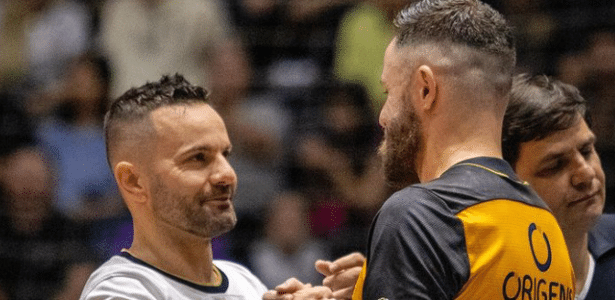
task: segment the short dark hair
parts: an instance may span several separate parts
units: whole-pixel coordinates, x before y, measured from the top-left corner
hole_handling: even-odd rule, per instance
[[[532,76],[521,74],[514,77],[509,103],[505,114],[504,121],[502,139],[503,157],[513,166],[517,161],[521,143],[540,140],[556,132],[570,128],[582,117],[590,125],[590,121],[586,102],[576,87],[544,75]]]
[[[515,36],[513,29],[501,14],[490,6],[478,0],[423,0],[412,5],[399,12],[394,23],[398,30],[396,37],[398,47],[431,43],[436,43],[440,45],[454,45],[467,47],[480,55],[472,59],[468,57],[468,64],[475,67],[480,66],[484,69],[490,68],[505,76],[503,81],[492,81],[497,84],[504,84],[497,89],[506,95],[509,90],[516,61]],[[487,56],[495,59],[486,60]]]
[[[166,75],[156,82],[149,82],[142,86],[137,88],[131,88],[112,103],[104,118],[104,134],[107,157],[109,163],[111,167],[111,155],[121,140],[129,138],[122,133],[136,123],[141,121],[153,111],[161,107],[177,105],[181,105],[197,103],[207,103],[208,91],[202,87],[191,85],[181,74],[176,74],[171,76]]]
[[[487,4],[477,0],[423,0],[401,11],[395,20],[395,24],[398,29],[397,42],[400,46],[431,41],[438,42],[450,42],[470,46],[485,52],[503,56],[513,60],[510,65],[514,65],[515,49],[514,31],[501,14]]]

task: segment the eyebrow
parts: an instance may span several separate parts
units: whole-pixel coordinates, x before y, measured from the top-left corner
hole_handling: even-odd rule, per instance
[[[560,157],[564,156],[565,151],[556,151],[552,153],[550,153],[543,158],[539,161],[539,165],[544,163]],[[590,144],[591,144],[595,143],[596,139],[596,135],[592,133],[580,143],[581,147],[584,147]],[[575,149],[579,147],[575,145]]]
[[[218,149],[217,148],[209,145],[197,145],[187,149],[180,154],[180,156],[183,156],[190,153],[197,152],[214,152]],[[223,152],[226,151],[230,151],[232,150],[232,146],[230,143],[229,145],[223,148]]]
[[[558,152],[551,153],[541,159],[540,160],[538,165],[541,165],[550,161],[558,158],[564,156],[564,153],[560,151]]]

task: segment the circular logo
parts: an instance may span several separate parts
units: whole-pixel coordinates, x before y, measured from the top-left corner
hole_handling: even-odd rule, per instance
[[[537,228],[536,224],[535,223],[531,223],[528,229],[529,241],[529,242],[533,257],[538,269],[543,272],[544,272],[549,269],[552,259],[552,254],[549,241],[546,234],[544,233],[543,232],[543,237],[545,241],[547,247],[548,255],[547,259],[545,263],[540,263],[537,258],[533,244],[532,237],[533,233]]]

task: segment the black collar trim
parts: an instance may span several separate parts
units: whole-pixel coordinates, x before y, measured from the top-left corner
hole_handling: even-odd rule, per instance
[[[118,255],[129,260],[134,263],[147,267],[165,276],[182,284],[186,285],[190,287],[206,293],[225,293],[227,290],[229,285],[229,281],[227,276],[223,271],[216,267],[215,267],[220,273],[222,280],[221,285],[213,286],[208,286],[195,283],[181,278],[163,271],[133,256],[129,252],[123,251]]]

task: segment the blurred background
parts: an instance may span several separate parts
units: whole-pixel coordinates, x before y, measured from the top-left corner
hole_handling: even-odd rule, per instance
[[[240,179],[235,200],[239,221],[235,230],[214,240],[214,256],[245,264],[271,288],[292,276],[317,285],[322,279],[312,267],[316,258],[334,258],[352,251],[363,251],[371,218],[391,192],[385,185],[376,151],[381,134],[376,118],[385,99],[379,81],[384,50],[395,32],[391,22],[397,11],[412,1],[392,0],[49,0],[1,0],[0,11],[0,299],[76,299],[84,281],[96,266],[131,243],[131,219],[119,196],[106,161],[102,130],[102,116],[109,102],[129,88],[160,79],[162,74],[182,73],[191,83],[207,87],[213,104],[225,120],[235,149],[230,159]],[[544,73],[579,87],[590,104],[593,125],[607,179],[607,211],[615,211],[615,7],[611,0],[484,0],[503,13],[516,28],[518,43],[518,72]]]

